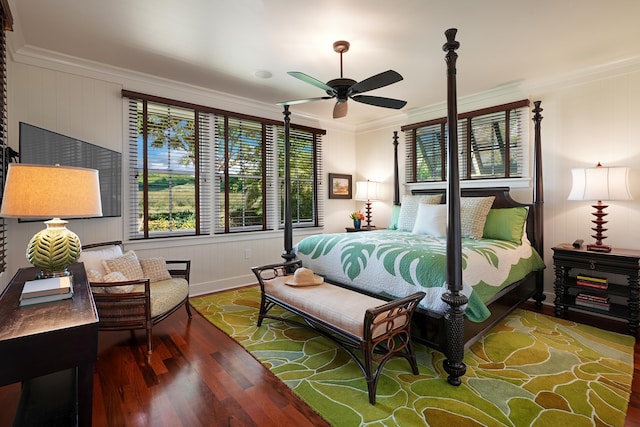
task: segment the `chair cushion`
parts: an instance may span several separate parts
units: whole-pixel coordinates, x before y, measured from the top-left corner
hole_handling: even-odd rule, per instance
[[[131,250],[121,256],[116,258],[103,260],[103,266],[107,273],[116,272],[120,272],[129,280],[138,280],[145,277],[139,261],[134,251]]]
[[[143,271],[144,277],[149,278],[151,283],[163,280],[171,279],[171,276],[167,268],[165,259],[162,257],[152,257],[154,258],[141,259],[139,260],[141,267]]]
[[[173,279],[158,281],[150,284],[151,292],[151,316],[154,317],[166,313],[181,303],[184,299],[188,297],[189,289],[188,282],[182,278],[171,278]]]
[[[102,277],[108,273],[105,269],[102,262],[103,260],[110,259],[122,256],[123,254],[121,246],[117,245],[109,246],[102,249],[93,249],[82,251],[78,261],[84,263],[85,269],[88,273],[92,270],[96,271],[98,276]]]

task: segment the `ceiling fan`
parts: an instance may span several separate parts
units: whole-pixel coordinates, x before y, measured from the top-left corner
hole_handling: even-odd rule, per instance
[[[319,97],[288,101],[278,103],[278,105],[291,105],[309,102],[319,100],[323,100],[336,98],[336,103],[333,110],[333,118],[338,118],[345,117],[348,109],[347,102],[350,97],[355,101],[381,107],[396,109],[400,109],[406,105],[406,101],[390,98],[365,95],[359,95],[362,93],[383,87],[403,80],[403,77],[395,71],[389,70],[370,77],[360,82],[356,82],[355,80],[343,77],[342,54],[348,51],[350,46],[349,42],[341,40],[334,42],[333,47],[335,52],[340,53],[340,77],[324,83],[304,73],[294,71],[288,72],[288,74],[305,82],[324,90],[328,96]]]

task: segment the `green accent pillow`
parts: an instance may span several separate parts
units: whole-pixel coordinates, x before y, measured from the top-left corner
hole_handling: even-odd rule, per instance
[[[398,228],[398,220],[401,206],[399,205],[392,205],[391,219],[389,224],[388,229],[393,230],[397,230]]]
[[[506,208],[490,209],[484,227],[483,238],[488,239],[492,239],[503,240],[521,244],[524,230],[524,225],[527,219],[528,211],[527,207],[516,207],[512,208]]]

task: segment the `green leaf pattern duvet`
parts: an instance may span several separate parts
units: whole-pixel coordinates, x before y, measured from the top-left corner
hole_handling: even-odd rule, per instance
[[[377,230],[365,232],[314,235],[303,239],[295,247],[296,254],[304,266],[331,281],[349,285],[382,295],[397,298],[409,295],[419,290],[428,293],[419,306],[434,312],[442,313],[449,307],[441,299],[441,295],[447,291],[446,276],[446,239],[393,230]],[[506,241],[488,239],[474,240],[464,238],[462,244],[463,292],[469,299],[469,303],[464,307],[467,318],[477,323],[484,320],[491,314],[484,303],[506,286],[523,278],[532,271],[544,269],[544,263],[525,237],[521,245]]]

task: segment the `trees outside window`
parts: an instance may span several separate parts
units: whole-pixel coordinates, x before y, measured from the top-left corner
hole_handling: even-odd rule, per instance
[[[129,237],[133,239],[174,236],[271,230],[283,225],[284,145],[282,125],[275,121],[240,115],[129,92],[122,93],[129,98],[129,201]],[[294,227],[321,225],[322,209],[318,202],[322,172],[320,167],[322,130],[292,126],[290,134],[293,223]]]

